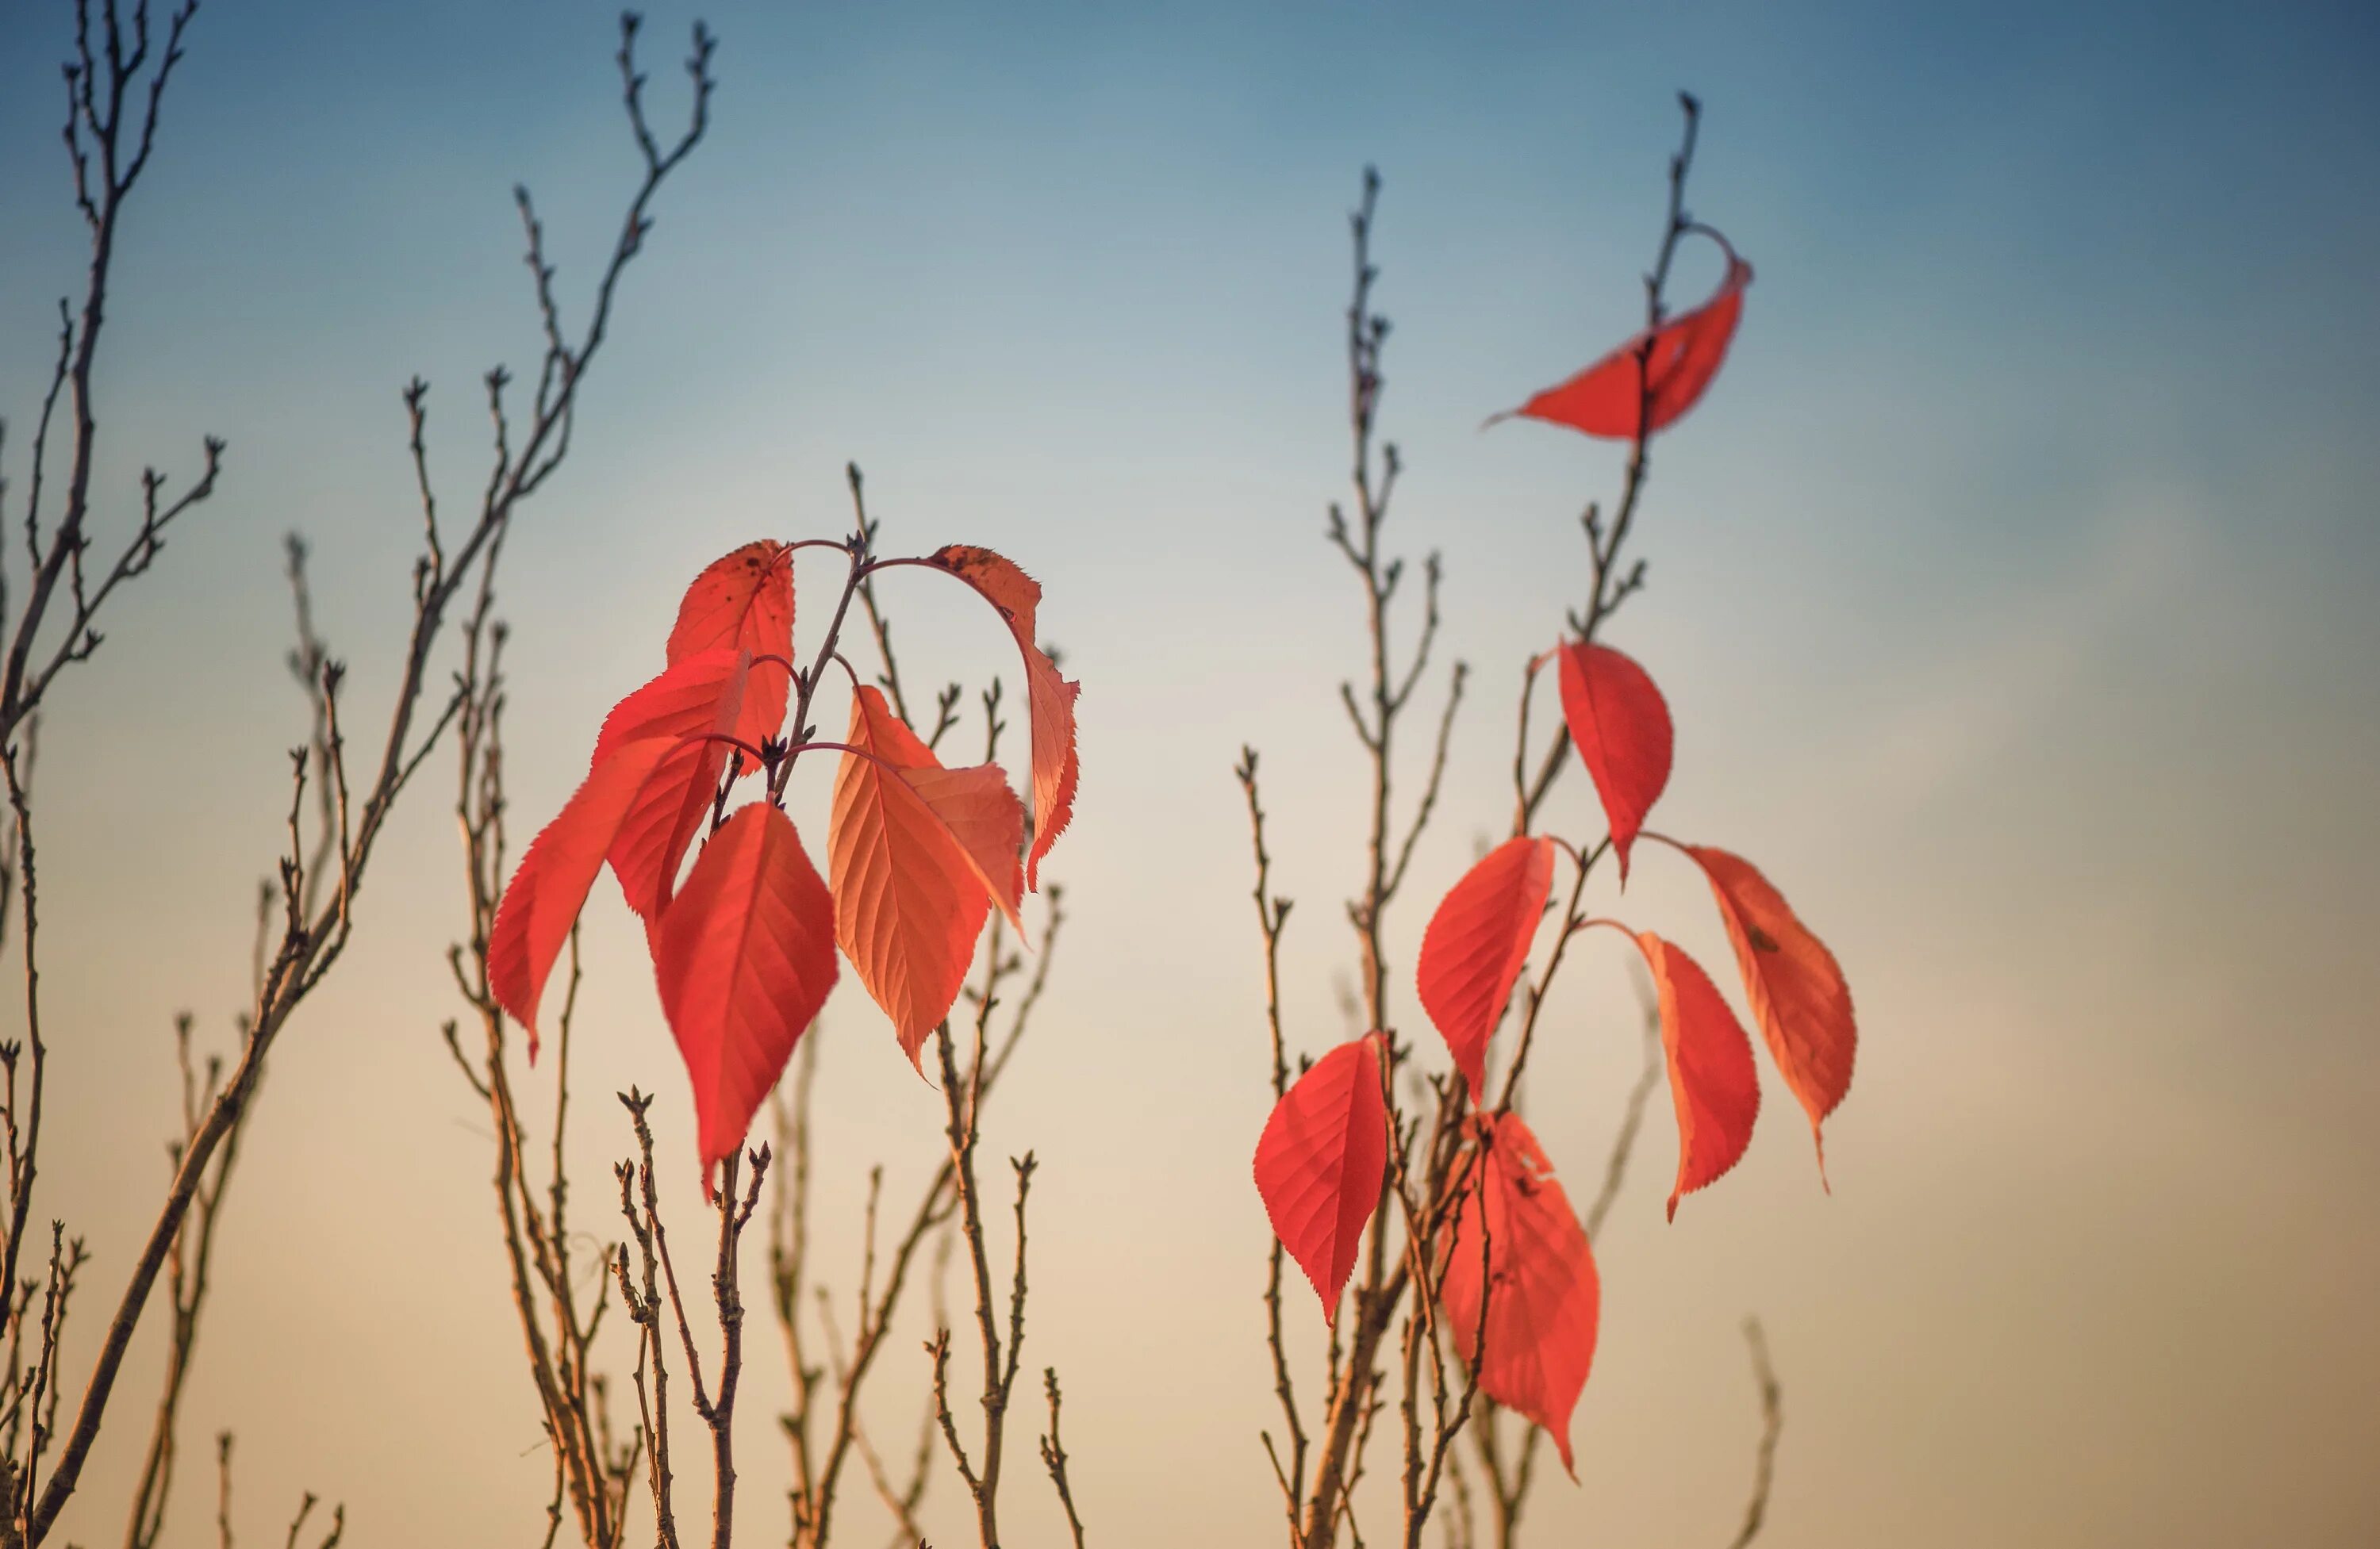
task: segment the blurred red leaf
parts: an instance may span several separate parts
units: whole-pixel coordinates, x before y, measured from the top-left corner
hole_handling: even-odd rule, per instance
[[[655,962],[660,998],[691,1076],[706,1192],[711,1188],[711,1168],[741,1145],[757,1107],[778,1080],[797,1041],[826,999],[837,975],[833,901],[808,859],[790,818],[765,801],[737,810],[710,839],[661,924]]]
[[[1332,1323],[1366,1227],[1381,1197],[1388,1158],[1388,1130],[1379,1064],[1380,1035],[1375,1033],[1342,1045],[1313,1064],[1278,1102],[1265,1128],[1254,1158],[1255,1180],[1279,1239],[1315,1287],[1328,1320]]]
[[[1628,875],[1630,850],[1648,812],[1664,789],[1671,768],[1674,730],[1664,699],[1645,671],[1631,658],[1609,647],[1575,641],[1559,650],[1559,685],[1565,719],[1572,742],[1589,771],[1604,808],[1623,886]]]
[[[996,765],[947,772],[871,685],[856,686],[848,743],[836,780],[829,837],[836,938],[871,995],[892,1019],[904,1051],[917,1064],[923,1043],[957,998],[986,917],[995,901],[1014,919],[1022,830],[1022,807]]]
[[[1593,437],[1633,440],[1642,422],[1647,434],[1666,429],[1694,405],[1718,372],[1742,314],[1743,291],[1753,277],[1752,268],[1728,248],[1728,268],[1717,291],[1704,306],[1674,318],[1648,334],[1642,333],[1569,380],[1536,393],[1518,408],[1490,419],[1523,417],[1571,427]]]
[[[1460,1353],[1477,1367],[1481,1392],[1547,1429],[1555,1441],[1566,1470],[1576,1479],[1568,1426],[1594,1358],[1599,1313],[1599,1280],[1585,1231],[1534,1136],[1516,1113],[1478,1119],[1484,1145],[1448,1235],[1439,1301]],[[1483,1257],[1486,1273],[1485,1351],[1480,1351]]]
[[[930,556],[931,562],[965,580],[996,607],[1011,628],[1025,661],[1029,698],[1034,836],[1026,862],[1026,886],[1038,889],[1038,865],[1069,823],[1078,779],[1075,706],[1081,684],[1063,678],[1036,643],[1036,617],[1041,592],[1039,586],[1011,561],[985,548],[949,544]]]
[[[1780,1073],[1810,1118],[1823,1181],[1825,1177],[1822,1123],[1849,1093],[1856,1047],[1856,1032],[1851,992],[1833,954],[1800,921],[1784,899],[1752,864],[1729,852],[1710,846],[1676,845],[1701,866],[1711,886],[1736,952],[1748,1000]]]
[[[1525,961],[1551,888],[1555,845],[1550,839],[1522,837],[1507,841],[1472,867],[1445,896],[1425,931],[1417,965],[1417,987],[1422,1006],[1447,1043],[1476,1101],[1484,1101],[1484,1051]]]
[[[772,656],[792,660],[794,618],[793,551],[785,545],[763,539],[745,545],[709,565],[688,587],[668,641],[666,660],[672,665],[698,652],[723,648],[748,650],[756,658]],[[789,669],[776,661],[756,661],[737,723],[731,729],[740,740],[757,746],[781,731],[790,687]],[[751,759],[737,752],[738,773],[751,768]]]
[[[656,769],[682,751],[675,737],[662,734],[614,746],[593,768],[572,798],[530,842],[498,903],[487,948],[488,984],[496,1000],[528,1029],[531,1059],[538,1047],[536,1015],[542,988],[626,816]]]
[[[1660,1022],[1680,1138],[1679,1166],[1667,1210],[1672,1221],[1681,1197],[1717,1180],[1738,1163],[1749,1143],[1760,1106],[1760,1095],[1749,1037],[1717,987],[1692,956],[1652,932],[1633,936],[1658,988]]]

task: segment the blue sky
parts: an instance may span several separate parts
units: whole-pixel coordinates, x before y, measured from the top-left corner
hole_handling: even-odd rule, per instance
[[[1476,687],[1450,777],[1447,817],[1416,865],[1427,895],[1498,828],[1519,667],[1580,589],[1579,506],[1617,493],[1621,454],[1534,425],[1479,419],[1567,374],[1633,327],[1661,206],[1674,91],[1706,105],[1691,200],[1758,271],[1737,346],[1709,399],[1659,447],[1641,531],[1652,581],[1614,635],[1669,692],[1681,732],[1661,822],[1758,858],[1845,962],[1864,1013],[1860,1081],[1829,1135],[1834,1196],[1822,1196],[1798,1136],[1765,1128],[1742,1172],[1660,1228],[1670,1136],[1658,1121],[1606,1250],[1606,1342],[1578,1433],[1585,1486],[1547,1495],[1543,1530],[1650,1542],[1731,1531],[1755,1429],[1734,1323],[1766,1316],[1788,1385],[1776,1544],[2363,1542],[2380,1381],[2369,878],[2380,842],[2380,27],[2367,8],[2192,6],[752,6],[710,13],[721,33],[711,139],[667,191],[587,394],[581,442],[507,556],[525,814],[565,796],[601,710],[656,660],[677,591],[706,560],[753,537],[839,533],[847,458],[868,472],[888,543],[988,542],[1044,581],[1043,630],[1086,683],[1078,824],[1050,862],[1082,907],[1001,1144],[1039,1147],[1038,1293],[1094,1521],[1196,1544],[1271,1531],[1254,1312],[1261,1227],[1244,1163],[1264,1116],[1243,827],[1228,768],[1244,740],[1277,769],[1278,850],[1291,893],[1313,900],[1290,950],[1293,1028],[1310,1048],[1338,1037],[1332,899],[1354,884],[1357,818],[1333,684],[1360,667],[1358,614],[1320,513],[1343,489],[1345,220],[1363,167],[1385,176],[1378,302],[1394,320],[1384,422],[1411,466],[1391,536],[1449,562],[1448,635]],[[144,461],[186,469],[202,430],[232,441],[224,490],[122,611],[48,735],[62,1010],[92,1030],[61,1055],[62,1180],[171,1121],[149,1033],[193,999],[231,1003],[247,946],[238,916],[282,820],[279,534],[314,542],[333,642],[355,661],[355,693],[378,704],[417,524],[396,389],[431,379],[433,453],[452,502],[481,469],[478,374],[532,357],[533,321],[509,189],[528,182],[579,306],[635,167],[610,68],[611,13],[594,6],[208,6],[127,235],[101,392],[117,519]],[[445,1395],[518,1408],[535,1446],[480,1218],[470,1106],[438,1047],[440,951],[456,927],[444,797],[425,792],[391,855],[381,934],[278,1064],[259,1154],[286,1160],[249,1180],[198,1423],[240,1427],[261,1498],[304,1486],[354,1502],[358,1519],[458,1534],[542,1496],[541,1464],[443,1426]],[[0,402],[8,472],[36,402],[79,243],[55,134],[67,13],[39,4],[0,12]],[[1615,949],[1571,983],[1574,1045],[1549,1045],[1536,1124],[1559,1167],[1597,1166],[1632,1068],[1624,981]],[[852,1158],[930,1155],[931,1115],[863,1000],[833,1012]],[[619,967],[595,1016],[590,1076],[678,1096],[633,932],[614,910],[589,925]],[[319,1413],[359,1382],[453,1486],[434,1502]],[[927,675],[966,675],[1002,643],[917,587],[891,600]],[[1649,868],[1623,900],[1725,961],[1692,881]],[[115,1251],[145,1210],[140,1190],[59,1183],[58,1203]],[[645,34],[656,117],[674,122],[690,11],[652,13]],[[156,901],[146,973],[110,972],[126,891]],[[437,1382],[378,1331],[427,1312],[452,1331]],[[295,1340],[286,1372],[233,1359],[241,1339]],[[1708,253],[1682,260],[1682,294],[1716,276]],[[1583,781],[1558,819],[1592,837]],[[425,1242],[461,1266],[423,1289]],[[1193,1384],[1167,1349],[1217,1351]]]

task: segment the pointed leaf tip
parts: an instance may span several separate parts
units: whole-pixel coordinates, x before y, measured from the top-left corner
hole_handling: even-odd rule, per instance
[[[833,900],[809,861],[790,819],[767,802],[755,802],[734,814],[708,841],[660,926],[654,966],[662,1004],[686,1065],[693,1088],[703,1174],[741,1146],[757,1107],[778,1080],[799,1037],[814,1020],[836,980]]]
[[[1375,1033],[1342,1045],[1313,1064],[1279,1100],[1263,1131],[1254,1159],[1254,1178],[1280,1241],[1314,1285],[1328,1321],[1332,1324],[1367,1226],[1382,1194],[1388,1160],[1388,1119],[1381,1090],[1380,1035]]]
[[[1014,563],[987,548],[953,544],[936,551],[929,562],[964,580],[994,606],[1010,627],[1025,663],[1029,702],[1034,834],[1026,864],[1026,888],[1038,890],[1038,865],[1070,822],[1079,775],[1075,712],[1081,684],[1063,677],[1038,644],[1036,634],[1041,587]]]
[[[1599,1277],[1585,1230],[1532,1133],[1516,1113],[1479,1120],[1482,1154],[1441,1242],[1440,1305],[1452,1329],[1458,1352],[1477,1370],[1481,1392],[1545,1428],[1553,1437],[1566,1470],[1576,1477],[1568,1428],[1594,1361],[1599,1317]],[[1485,1296],[1485,1350],[1479,1349]]]
[[[1569,380],[1538,393],[1502,418],[1524,417],[1569,427],[1592,437],[1633,440],[1642,423],[1646,435],[1666,429],[1695,405],[1721,367],[1742,315],[1744,290],[1754,277],[1752,268],[1730,249],[1726,272],[1712,297],[1703,305],[1623,344]]]
[[[1559,689],[1571,740],[1593,779],[1606,817],[1623,887],[1627,879],[1632,848],[1647,814],[1666,787],[1671,768],[1674,738],[1670,716],[1661,694],[1643,667],[1621,652],[1595,643],[1572,642],[1559,652]]]
[[[1475,865],[1445,896],[1425,931],[1415,980],[1420,1000],[1471,1086],[1475,1100],[1484,1100],[1485,1051],[1525,962],[1551,889],[1555,846],[1549,838],[1524,836],[1508,841]]]
[[[1750,1039],[1725,999],[1697,962],[1682,950],[1648,931],[1634,937],[1658,989],[1661,1030],[1679,1132],[1679,1166],[1666,1211],[1673,1222],[1681,1197],[1716,1180],[1738,1163],[1749,1144],[1761,1102]]]
[[[1757,868],[1737,854],[1708,845],[1676,845],[1705,872],[1733,945],[1747,999],[1778,1069],[1810,1119],[1823,1187],[1827,1187],[1822,1124],[1849,1093],[1858,1039],[1851,994],[1838,962]]]
[[[923,1043],[954,1004],[986,919],[995,902],[1013,922],[1021,888],[1022,807],[996,765],[946,771],[872,686],[861,685],[855,694],[848,743],[835,782],[829,843],[837,941],[873,997],[892,1021],[903,1049],[917,1066]]]
[[[679,751],[675,737],[645,737],[615,746],[594,768],[565,806],[530,842],[499,902],[486,950],[489,984],[496,1001],[528,1030],[532,1059],[537,1048],[537,1014],[543,986],[623,824],[659,768]]]

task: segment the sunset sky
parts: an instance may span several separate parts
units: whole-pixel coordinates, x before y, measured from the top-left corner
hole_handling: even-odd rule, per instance
[[[1279,1541],[1279,1499],[1257,1429],[1279,1422],[1261,1339],[1265,1223],[1247,1162],[1269,1102],[1245,812],[1231,767],[1263,750],[1279,886],[1300,902],[1284,960],[1292,1035],[1318,1053],[1343,1037],[1365,767],[1336,685],[1365,669],[1360,598],[1322,514],[1345,493],[1346,216],[1364,167],[1383,175],[1376,296],[1393,321],[1382,424],[1406,466],[1389,542],[1446,562],[1445,641],[1473,670],[1439,813],[1393,931],[1402,1025],[1433,1057],[1410,973],[1429,905],[1508,821],[1513,708],[1526,661],[1585,586],[1579,510],[1617,496],[1625,450],[1540,425],[1476,428],[1636,325],[1677,131],[1676,90],[1706,103],[1689,204],[1757,273],[1716,387],[1657,445],[1634,551],[1649,573],[1609,636],[1660,681],[1679,730],[1657,826],[1755,859],[1829,943],[1856,993],[1862,1033],[1850,1099],[1828,1127],[1826,1194],[1798,1114],[1764,1062],[1769,1107],[1743,1166],[1664,1224],[1676,1131],[1657,1099],[1627,1190],[1601,1241],[1602,1347],[1577,1416],[1578,1485],[1549,1478],[1531,1507],[1536,1543],[1725,1544],[1751,1482],[1759,1411],[1737,1328],[1763,1318],[1784,1387],[1785,1427],[1765,1546],[2366,1544],[2380,1531],[2380,25],[2354,6],[740,6],[706,13],[721,36],[710,138],[663,192],[561,473],[524,513],[504,557],[516,830],[525,836],[569,795],[605,708],[656,671],[679,593],[702,564],[751,538],[841,537],[844,464],[864,468],[885,545],[985,544],[1043,583],[1045,636],[1084,684],[1076,819],[1046,865],[1071,919],[1041,1020],[1001,1094],[987,1148],[1035,1150],[1032,1302],[1025,1362],[1059,1368],[1075,1477],[1094,1543],[1208,1549]],[[601,6],[461,0],[399,7],[208,1],[168,97],[156,157],[127,216],[99,389],[103,531],[119,536],[154,463],[177,480],[203,432],[230,442],[222,486],[110,604],[97,660],[65,678],[44,720],[36,817],[52,1056],[38,1214],[85,1234],[69,1379],[79,1386],[167,1177],[173,1013],[227,1047],[307,710],[283,667],[282,533],[312,545],[354,725],[377,737],[419,537],[398,390],[431,381],[431,456],[451,510],[485,477],[481,373],[534,364],[538,337],[511,189],[533,188],[574,318],[638,173]],[[541,1532],[550,1467],[504,1285],[482,1109],[437,1027],[461,1010],[443,961],[465,924],[449,759],[409,795],[374,868],[355,949],[277,1048],[236,1186],[186,1425],[174,1521],[212,1531],[212,1444],[238,1433],[238,1495],[251,1541],[279,1533],[301,1489],[346,1501],[351,1543],[524,1543]],[[62,0],[0,9],[0,412],[12,533],[56,321],[80,284],[56,67],[71,47]],[[606,1093],[660,1092],[662,1163],[699,1235],[686,1082],[651,988],[641,935],[601,885],[586,931],[590,966],[574,1113],[580,1223],[609,1235],[610,1165],[628,1144]],[[939,1158],[941,1103],[849,976],[826,1016],[819,1185],[827,1273],[847,1301],[868,1166],[913,1192]],[[1597,1181],[1639,1051],[1625,948],[1590,939],[1565,968],[1533,1058],[1530,1119],[1576,1195]],[[903,670],[924,682],[1015,673],[1004,632],[959,589],[893,573]],[[742,1452],[754,1543],[783,1532],[783,1352],[756,1307]],[[112,1543],[154,1396],[152,1330],[66,1533]],[[1598,910],[1730,961],[1698,877],[1646,854]],[[1012,1430],[1013,1549],[1059,1530],[1029,1440],[1038,1409]],[[645,30],[653,114],[682,112],[684,31],[695,12],[657,6]],[[889,1350],[871,1416],[902,1450],[928,1364],[905,1337]],[[823,858],[825,768],[796,781],[791,811]],[[1590,843],[1602,830],[1574,770],[1548,813]],[[1719,265],[1707,248],[1681,258],[1678,295],[1704,294]],[[937,1482],[936,1543],[973,1539]],[[799,577],[804,603],[832,593],[832,556]]]

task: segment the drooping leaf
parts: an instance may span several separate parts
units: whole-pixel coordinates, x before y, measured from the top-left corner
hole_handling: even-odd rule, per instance
[[[1647,434],[1666,429],[1694,406],[1719,370],[1741,316],[1744,289],[1753,278],[1752,267],[1727,249],[1728,269],[1713,296],[1701,307],[1669,321],[1649,334],[1641,333],[1560,384],[1537,393],[1518,408],[1490,419],[1523,417],[1572,427],[1590,436],[1633,440],[1642,422]]]
[[[1418,959],[1417,987],[1422,1006],[1446,1041],[1476,1101],[1485,1099],[1485,1050],[1524,964],[1551,888],[1555,846],[1549,838],[1525,836],[1507,841],[1472,867],[1445,896],[1426,929]]]
[[[1381,1035],[1375,1033],[1342,1045],[1313,1064],[1278,1102],[1263,1131],[1254,1159],[1255,1179],[1279,1240],[1314,1285],[1328,1321],[1333,1322],[1365,1231],[1382,1194],[1388,1157],[1388,1130],[1379,1064]]]
[[[571,799],[530,842],[499,902],[487,949],[488,981],[496,1000],[528,1029],[532,1060],[538,1045],[536,1015],[543,986],[627,814],[657,768],[679,751],[676,738],[661,734],[616,745],[594,768]]]
[[[1802,923],[1780,894],[1751,863],[1725,850],[1701,845],[1678,845],[1705,871],[1735,950],[1747,998],[1779,1070],[1810,1118],[1823,1181],[1825,1177],[1822,1123],[1844,1099],[1851,1083],[1856,1047],[1856,1031],[1851,993],[1833,954]]]
[[[927,766],[904,768],[904,779],[944,823],[963,849],[977,877],[1021,938],[1024,928],[1019,913],[1024,889],[1024,808],[1000,765],[988,764],[950,769]]]
[[[1673,726],[1662,696],[1644,669],[1625,654],[1597,644],[1573,641],[1559,650],[1559,690],[1571,738],[1591,775],[1605,812],[1623,886],[1627,878],[1632,846],[1645,817],[1666,786],[1673,759]]]
[[[654,963],[661,1000],[691,1076],[706,1191],[713,1166],[741,1145],[757,1107],[777,1082],[798,1039],[824,1002],[836,978],[833,901],[807,856],[793,825],[782,811],[763,801],[743,806],[711,836],[661,924]]]
[[[1063,678],[1036,643],[1036,616],[1041,594],[1039,586],[1012,562],[985,548],[949,544],[930,556],[932,562],[964,579],[1000,611],[1017,642],[1025,662],[1029,699],[1034,837],[1026,860],[1026,887],[1038,889],[1038,865],[1068,824],[1078,780],[1075,707],[1081,684]]]
[[[721,648],[744,649],[757,658],[771,656],[792,660],[794,618],[793,551],[785,545],[763,539],[745,545],[708,565],[686,591],[667,645],[667,662],[674,664],[695,653]],[[756,746],[781,731],[791,684],[788,668],[776,661],[756,661],[737,723],[731,728],[741,740]],[[739,774],[752,767],[748,756],[735,754]]]
[[[1483,1393],[1545,1428],[1553,1437],[1566,1470],[1575,1478],[1569,1423],[1594,1360],[1599,1313],[1599,1278],[1584,1229],[1534,1137],[1517,1113],[1480,1119],[1484,1150],[1445,1238],[1440,1304],[1462,1356],[1476,1367]],[[1480,1349],[1483,1283],[1486,1289],[1484,1353]]]
[[[737,671],[742,655],[735,647],[722,647],[686,655],[614,705],[600,730],[589,765],[600,763],[613,749],[627,743],[659,735],[681,738],[713,731],[722,696]]]
[[[997,767],[947,772],[871,685],[859,685],[855,693],[848,743],[860,751],[844,754],[835,782],[830,839],[830,864],[837,939],[870,994],[892,1020],[903,1048],[916,1065],[923,1044],[956,999],[986,918],[995,901],[1014,918],[1023,814]]]
[[[719,647],[687,654],[616,706],[605,721],[592,762],[599,768],[613,749],[627,741],[660,736],[672,738],[678,745],[653,772],[623,818],[608,856],[631,910],[648,920],[657,918],[669,902],[681,862],[712,808],[729,747],[710,734],[728,734],[740,725],[751,677],[748,654],[737,647]]]
[[[1667,1209],[1672,1221],[1681,1197],[1717,1180],[1736,1165],[1749,1143],[1761,1102],[1750,1039],[1725,999],[1697,962],[1679,947],[1648,931],[1634,936],[1658,987],[1661,1029],[1680,1137],[1679,1167]]]

